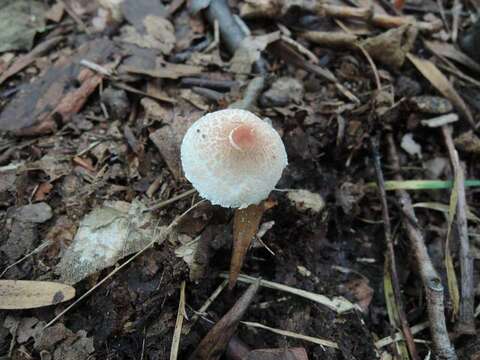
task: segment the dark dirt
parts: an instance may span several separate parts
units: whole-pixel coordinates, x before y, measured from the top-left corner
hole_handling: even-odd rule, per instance
[[[128,1],[102,18],[99,4],[73,0],[64,2],[80,18],[74,21],[68,13],[35,38],[36,45],[55,35],[64,37],[58,46],[0,85],[0,271],[13,264],[1,277],[5,279],[59,280],[55,268],[73,242],[85,215],[109,201],[140,202],[147,208],[192,189],[182,176],[179,161],[179,144],[188,125],[206,112],[224,108],[242,98],[252,74],[233,74],[228,64],[232,45],[223,42],[208,51],[203,51],[213,40],[213,29],[202,12],[191,16],[184,1]],[[363,308],[340,315],[320,304],[276,290],[261,287],[242,320],[336,342],[338,350],[240,324],[235,335],[252,349],[305,348],[309,359],[367,359],[399,357],[393,345],[377,349],[374,342],[400,331],[389,322],[384,290],[384,264],[387,252],[380,201],[375,190],[364,185],[376,180],[369,138],[379,137],[385,179],[394,179],[384,135],[392,132],[401,157],[403,178],[453,180],[446,149],[440,130],[420,125],[422,120],[451,112],[463,114],[407,61],[397,69],[374,57],[382,87],[378,92],[371,64],[359,50],[318,45],[300,38],[301,30],[339,31],[331,19],[295,9],[298,22],[291,23],[292,12],[273,20],[267,16],[246,21],[254,36],[277,31],[277,22],[287,26],[311,54],[299,53],[303,66],[271,45],[249,64],[256,71],[267,65],[264,90],[252,110],[263,117],[269,117],[286,145],[289,163],[277,187],[281,189],[302,189],[321,195],[326,206],[319,212],[298,207],[283,191],[273,191],[261,223],[275,222],[261,239],[268,249],[256,242],[247,254],[241,273],[331,297],[342,296]],[[43,308],[0,312],[0,359],[169,359],[182,282],[186,281],[186,310],[189,321],[221,282],[230,265],[233,211],[204,203],[181,219],[173,236],[145,251],[61,317],[53,328],[40,330],[72,302]],[[406,317],[411,327],[428,320],[425,298],[417,264],[401,222],[405,215],[393,191],[386,192],[394,236],[395,252]],[[233,291],[224,290],[180,342],[179,359],[188,359],[211,327],[233,306],[248,287],[240,281]],[[431,258],[447,289],[444,253],[447,222],[442,212],[421,208],[415,209]],[[418,37],[410,52],[432,60],[448,76],[463,97],[478,123],[480,106],[477,73],[461,65],[452,70],[427,51]],[[467,179],[480,179],[478,135],[462,116],[454,125],[454,139]],[[476,337],[454,332],[453,301],[445,290],[447,326],[460,359],[477,359],[480,353]],[[153,211],[155,226],[167,226],[199,199],[195,194]],[[196,281],[190,281],[191,268],[174,250],[202,235],[203,251],[196,260],[203,266]],[[407,1],[402,13],[424,19],[423,13],[437,17],[437,2]],[[410,191],[414,202],[450,203],[450,190]],[[78,298],[116,268],[111,266],[74,284]],[[478,223],[470,221],[469,228],[476,280],[475,303],[478,307]],[[460,37],[471,24],[470,14],[479,9],[478,1],[464,1],[459,31]],[[428,329],[414,336],[422,360],[433,349]],[[409,132],[421,147],[421,158],[401,149],[402,138]],[[478,188],[467,188],[467,204],[473,212],[479,207]],[[451,247],[459,281],[459,243],[455,232]],[[0,53],[0,76],[21,53],[12,53],[12,61]],[[85,58],[108,70],[108,76],[79,64]],[[319,59],[318,65],[332,73],[322,76],[308,64],[311,57]],[[444,29],[437,35],[423,34],[451,44],[451,32]],[[377,27],[365,27],[364,37],[381,34],[384,30]],[[248,2],[231,1],[234,14]],[[177,43],[167,55],[164,46],[173,37]],[[98,85],[84,85],[91,77],[98,77]],[[163,25],[161,35],[148,33]],[[131,26],[128,40],[122,28]],[[124,12],[122,20],[115,18],[116,11]],[[176,66],[174,62],[187,63],[191,68]],[[130,259],[119,257],[116,267]],[[95,20],[106,22],[100,30]],[[344,20],[353,28],[361,24]],[[452,2],[443,1],[448,10]]]

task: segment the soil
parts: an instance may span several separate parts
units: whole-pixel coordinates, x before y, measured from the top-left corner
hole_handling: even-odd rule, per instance
[[[337,342],[337,349],[239,324],[235,335],[251,349],[283,349],[302,346],[310,359],[351,359],[400,358],[394,345],[377,348],[374,343],[401,330],[389,320],[384,289],[385,260],[388,256],[380,198],[375,188],[365,185],[376,181],[371,140],[379,138],[382,167],[386,181],[395,179],[386,137],[392,133],[401,159],[401,175],[408,180],[453,180],[449,155],[440,129],[422,125],[422,121],[452,112],[461,116],[452,126],[454,141],[467,179],[480,179],[478,138],[465,115],[465,108],[478,123],[479,114],[478,72],[458,63],[453,72],[426,48],[418,35],[408,51],[435,63],[452,81],[465,107],[440,91],[407,60],[398,68],[375,59],[376,70],[362,52],[351,48],[323,46],[301,38],[302,30],[338,31],[333,20],[299,9],[297,24],[292,23],[291,12],[276,19],[248,19],[246,23],[255,36],[278,31],[278,22],[291,29],[293,35],[312,55],[297,52],[302,64],[266,44],[249,64],[252,74],[236,73],[228,65],[232,57],[224,38],[210,51],[204,51],[215,33],[204,12],[191,16],[184,1],[140,1],[136,7],[126,0],[122,21],[114,18],[114,9],[83,1],[65,1],[67,9],[58,21],[49,20],[50,29],[35,36],[36,46],[56,35],[62,39],[47,51],[33,55],[33,61],[0,84],[0,271],[10,266],[1,279],[65,281],[56,267],[74,242],[86,215],[117,200],[128,205],[138,201],[147,209],[192,189],[180,171],[179,144],[188,125],[206,112],[220,109],[244,98],[255,71],[266,64],[265,84],[250,110],[271,120],[286,145],[289,162],[277,187],[269,196],[261,224],[274,224],[249,248],[241,273],[333,298],[341,296],[359,307],[342,315],[314,301],[261,286],[241,320]],[[177,359],[188,359],[213,325],[226,314],[248,287],[240,281],[232,291],[224,289],[194,325],[190,320],[223,280],[231,264],[233,211],[205,202],[183,217],[170,236],[133,259],[122,255],[111,264],[73,284],[77,299],[124,262],[128,264],[61,316],[53,326],[43,331],[43,326],[76,300],[35,309],[23,308],[0,312],[0,354],[6,359],[170,359],[182,281],[186,281],[186,316]],[[386,191],[403,303],[409,326],[429,321],[422,281],[409,238],[403,226],[405,215],[394,191]],[[415,212],[431,258],[445,286],[445,311],[450,337],[460,359],[476,359],[480,353],[476,336],[455,332],[454,304],[449,295],[444,257],[447,228],[446,213],[418,207]],[[152,218],[144,230],[167,226],[200,199],[195,193],[148,211]],[[204,264],[198,279],[191,280],[191,266],[178,253],[179,247],[201,237]],[[439,17],[436,1],[408,1],[400,14],[423,18]],[[414,203],[450,203],[450,189],[408,191]],[[301,189],[321,196],[323,207],[316,210],[291,200],[282,189]],[[478,284],[478,221],[468,221],[474,265],[474,284]],[[428,329],[414,335],[422,360],[434,350]],[[460,38],[468,33],[475,2],[465,1],[459,27]],[[0,54],[0,75],[29,50]],[[455,229],[451,244],[454,268],[461,284],[459,238]],[[443,28],[440,32],[420,35],[451,45],[451,31]],[[466,202],[474,214],[478,205],[477,188],[466,187]],[[373,24],[362,37],[372,37],[386,32]],[[406,134],[411,134],[419,152],[403,145]],[[86,59],[106,70],[108,75],[79,61]],[[149,21],[162,32],[148,36]],[[244,1],[232,1],[231,8],[237,14]],[[152,4],[158,2],[154,20],[148,18]],[[319,75],[318,67],[329,71],[335,79]],[[45,1],[52,17],[56,2]],[[478,285],[473,299],[478,307]],[[31,208],[31,204],[42,204],[39,211]],[[381,90],[377,89],[376,76],[381,80]],[[207,79],[202,85],[192,78]],[[382,9],[391,13],[393,4]],[[76,21],[70,15],[78,11]]]

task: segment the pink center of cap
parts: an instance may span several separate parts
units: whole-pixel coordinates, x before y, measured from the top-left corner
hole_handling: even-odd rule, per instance
[[[248,125],[239,125],[230,132],[229,136],[229,140],[232,146],[238,150],[242,151],[250,149],[254,147],[256,139],[255,138],[255,132],[254,128]]]

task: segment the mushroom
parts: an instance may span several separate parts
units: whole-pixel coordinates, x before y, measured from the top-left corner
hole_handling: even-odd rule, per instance
[[[287,163],[287,157],[284,145],[279,135],[272,126],[249,111],[238,109],[226,109],[207,114],[199,119],[188,130],[181,144],[181,160],[185,176],[202,196],[213,204],[236,209],[234,220],[234,251],[233,249],[230,283],[234,284],[247,249],[258,228],[263,211],[262,201],[267,198],[279,180]],[[232,267],[238,268],[237,275],[232,275]]]
[[[241,209],[264,200],[274,188],[287,164],[287,157],[284,145],[279,135],[270,124],[264,121],[249,111],[238,109],[226,109],[207,114],[199,119],[188,129],[181,146],[181,156],[182,166],[186,177],[197,190],[202,197],[208,199],[212,204],[221,206]]]

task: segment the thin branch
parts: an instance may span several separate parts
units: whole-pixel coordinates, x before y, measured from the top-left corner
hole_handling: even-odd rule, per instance
[[[375,7],[358,7],[330,4],[326,1],[306,1],[300,2],[283,0],[278,2],[282,5],[272,8],[268,8],[262,5],[263,1],[253,2],[249,2],[241,8],[241,14],[245,17],[259,17],[264,16],[274,18],[283,16],[294,6],[300,7],[307,11],[313,12],[320,16],[325,18],[350,19],[364,22],[382,28],[394,28],[409,24],[414,24],[420,31],[428,33],[441,31],[443,22],[435,20],[431,22],[423,21],[417,21],[413,16],[398,16],[386,14],[375,11]]]
[[[382,215],[388,256],[387,260],[390,266],[390,271],[392,279],[392,284],[395,301],[398,311],[398,315],[403,335],[411,356],[415,360],[419,359],[412,333],[405,314],[398,277],[395,253],[392,237],[391,224],[388,209],[386,194],[384,177],[382,172],[381,163],[378,145],[378,138],[372,138],[371,145],[372,149],[374,166],[377,178],[378,194],[381,200],[382,210]]]
[[[403,224],[409,238],[412,249],[417,262],[422,282],[425,289],[430,328],[435,353],[438,359],[443,360],[456,360],[457,356],[448,336],[444,311],[444,289],[440,278],[432,263],[425,244],[422,232],[415,224],[416,218],[409,193],[404,190],[395,190],[403,211],[408,217],[403,217]],[[388,134],[387,137],[391,164],[396,173],[395,178],[398,181],[403,181],[400,171],[400,162],[392,134]],[[408,218],[414,219],[414,222],[408,220]]]
[[[413,18],[408,16],[396,16],[378,13],[374,11],[373,7],[367,8],[359,8],[326,4],[320,4],[317,8],[318,15],[330,16],[338,18],[344,18],[361,20],[383,28],[393,28],[402,26],[408,24],[415,24],[421,31],[430,32],[435,32],[441,30],[441,22],[431,22],[417,21]]]
[[[183,321],[185,317],[186,312],[185,311],[185,293],[186,283],[184,280],[181,284],[179,304],[178,308],[176,321],[173,338],[171,346],[170,360],[177,360],[180,342],[182,331]]]
[[[254,105],[255,107],[257,100],[265,86],[265,77],[259,76],[252,79],[247,86],[243,95],[242,99],[231,104],[230,104],[229,108],[243,109],[247,110],[251,110]]]
[[[236,20],[230,9],[226,0],[211,0],[206,12],[209,21],[214,27],[217,21],[219,28],[222,41],[223,41],[230,53],[234,54],[239,47],[241,42],[246,36],[242,28]],[[264,59],[261,56],[254,64],[254,68],[257,73],[266,74],[267,70],[266,64]]]
[[[467,205],[466,200],[463,169],[461,167],[458,154],[455,148],[450,129],[446,126],[442,126],[442,132],[448,151],[453,170],[458,179],[457,194],[457,201],[456,222],[457,230],[460,242],[460,257],[461,279],[461,290],[460,305],[459,320],[455,329],[460,333],[475,334],[474,309],[474,290],[473,267],[473,259],[470,250],[468,235],[467,214]]]
[[[143,211],[143,212],[147,212],[161,209],[168,205],[187,197],[194,194],[196,191],[195,189],[191,189],[184,192],[169,199],[160,202],[144,210]]]

